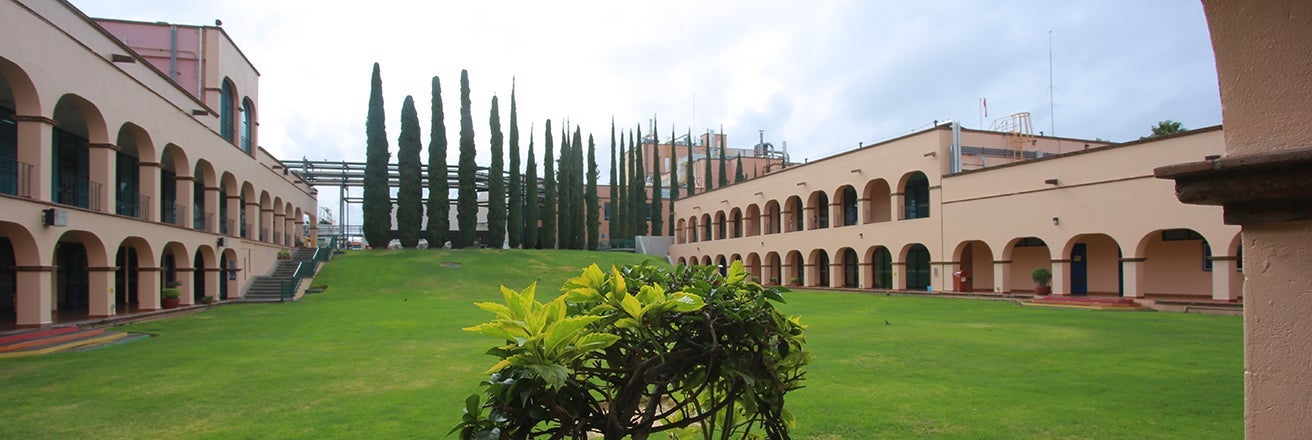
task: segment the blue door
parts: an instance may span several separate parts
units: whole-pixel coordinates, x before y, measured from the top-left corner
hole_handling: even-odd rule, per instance
[[[1071,254],[1071,295],[1087,295],[1087,247],[1085,243],[1078,243],[1074,245]]]

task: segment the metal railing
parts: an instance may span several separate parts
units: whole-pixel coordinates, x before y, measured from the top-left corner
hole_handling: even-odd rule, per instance
[[[101,194],[102,184],[95,181],[79,181],[78,176],[70,173],[61,173],[60,182],[55,191],[55,203],[98,211],[102,211]]]
[[[290,279],[281,281],[280,292],[280,301],[286,301],[294,298],[304,277],[313,277],[319,262],[312,260],[308,262],[298,262],[297,267]]]
[[[636,240],[632,239],[610,239],[609,242],[609,249],[632,249],[636,247]]]
[[[250,231],[254,229],[252,224],[248,223],[241,223],[240,237],[250,239]]]
[[[176,203],[163,204],[163,210],[161,214],[161,221],[165,223],[172,224],[176,226],[185,227],[186,209],[183,205]]]
[[[140,193],[131,193],[127,194],[120,194],[116,203],[116,214],[135,218],[145,220],[149,218],[149,213],[151,197]]]
[[[0,163],[0,193],[22,197],[31,198],[31,180],[33,165],[17,161],[4,161]]]
[[[193,229],[210,232],[212,230],[211,223],[214,215],[203,209],[198,209],[194,210],[193,221]]]
[[[260,227],[259,232],[259,241],[263,242],[267,242],[269,239],[269,231],[267,227]]]

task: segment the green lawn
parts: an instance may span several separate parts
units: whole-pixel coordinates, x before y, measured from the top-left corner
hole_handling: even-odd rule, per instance
[[[158,337],[93,351],[0,361],[0,438],[427,438],[443,435],[457,420],[464,397],[474,392],[494,358],[482,354],[494,341],[458,330],[489,318],[471,302],[499,299],[498,283],[518,288],[538,279],[542,296],[553,291],[586,264],[637,263],[644,257],[612,253],[516,251],[382,251],[339,256],[314,280],[331,288],[297,303],[223,306],[195,315],[130,326],[130,331],[155,333]],[[1240,438],[1242,434],[1242,323],[1241,318],[1144,312],[1096,312],[1023,308],[1013,303],[794,291],[784,309],[803,318],[815,358],[804,389],[790,395],[789,406],[798,417],[797,438]],[[462,267],[443,267],[440,262],[460,262]]]

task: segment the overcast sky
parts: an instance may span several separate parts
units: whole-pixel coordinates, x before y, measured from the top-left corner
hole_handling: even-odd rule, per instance
[[[724,129],[731,147],[751,147],[764,129],[766,140],[778,146],[785,140],[794,160],[812,160],[953,119],[973,129],[1015,112],[1031,112],[1034,130],[1066,137],[1128,141],[1147,134],[1154,123],[1169,118],[1194,129],[1221,123],[1215,62],[1199,0],[1093,0],[1020,2],[812,0],[808,1],[422,1],[112,0],[71,0],[88,16],[205,25],[217,19],[260,72],[260,145],[281,159],[364,160],[364,126],[372,63],[381,62],[389,141],[395,158],[401,104],[406,94],[415,96],[427,149],[431,77],[441,77],[450,144],[457,140],[460,69],[469,69],[479,164],[487,164],[488,120],[491,96],[500,96],[503,126],[507,125],[512,78],[516,79],[522,147],[526,148],[532,122],[540,162],[543,120],[551,119],[558,138],[560,121],[566,119],[597,137],[603,182],[607,175],[610,120],[629,130],[657,115],[660,135]],[[337,211],[337,189],[320,187],[320,205]],[[1053,111],[1049,110],[1049,40],[1051,44]],[[988,118],[980,118],[980,99],[988,98]]]

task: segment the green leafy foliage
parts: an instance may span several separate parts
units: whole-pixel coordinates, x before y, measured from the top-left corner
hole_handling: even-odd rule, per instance
[[[486,352],[500,359],[488,371],[483,404],[477,394],[466,400],[465,416],[451,432],[460,432],[461,439],[542,437],[584,439],[590,432],[608,439],[639,438],[666,431],[678,438],[788,438],[793,416],[784,409],[784,394],[799,388],[812,354],[805,350],[804,325],[774,308],[786,290],[753,284],[739,260],[723,275],[709,266],[669,270],[644,264],[613,268],[608,273],[594,264],[564,284],[560,295],[544,303],[536,299],[536,283],[520,291],[502,287],[503,302],[477,303],[478,307],[495,315],[494,320],[464,329],[505,341]]]

